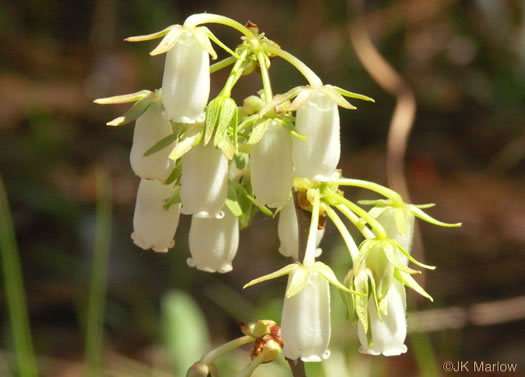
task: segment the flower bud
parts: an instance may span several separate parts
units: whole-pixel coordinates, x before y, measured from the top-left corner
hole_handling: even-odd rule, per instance
[[[210,83],[209,60],[208,52],[203,49],[191,32],[185,31],[182,35],[174,47],[166,53],[165,67],[162,84],[162,101],[166,110],[168,119],[175,122],[186,123],[202,122],[204,119],[204,110],[208,100],[210,89]]]
[[[312,96],[304,105],[297,110],[296,115],[296,131],[300,134],[306,137],[306,140],[301,140],[297,138],[293,138],[293,159],[295,170],[295,176],[310,179],[324,181],[332,179],[336,173],[336,169],[340,158],[340,124],[337,104],[321,92],[316,92]]]
[[[383,314],[381,322],[378,317],[378,310],[376,307],[372,296],[370,296],[368,307],[369,309],[370,327],[372,343],[369,346],[367,336],[360,322],[358,322],[358,335],[361,345],[359,351],[365,354],[391,356],[396,356],[406,352],[407,348],[404,342],[407,334],[406,319],[406,302],[405,289],[400,282],[394,281],[389,290],[385,300],[387,300],[387,315]]]
[[[138,190],[133,221],[134,231],[131,236],[135,244],[143,249],[152,249],[158,252],[166,252],[174,246],[174,237],[178,225],[180,212],[180,204],[173,204],[167,210],[163,207],[165,199],[170,198],[173,194],[173,188],[158,181],[141,179]]]
[[[207,272],[216,272],[225,273],[232,270],[232,262],[237,252],[239,240],[239,230],[238,219],[226,207],[223,218],[208,218],[192,216],[189,238],[189,246],[192,257],[187,260],[188,265]]]
[[[162,105],[158,102],[152,102],[147,111],[137,119],[134,130],[133,142],[130,155],[130,160],[131,166],[135,174],[144,179],[152,179],[162,181],[166,180],[175,164],[172,160],[168,158],[172,148],[167,147],[149,156],[144,156],[145,152],[159,141],[173,132],[171,123],[162,116]]]
[[[281,325],[282,338],[284,345],[283,352],[284,356],[290,359],[295,360],[299,358],[303,361],[308,362],[318,362],[329,357],[330,353],[328,347],[330,340],[331,327],[330,326],[330,298],[329,283],[319,273],[312,271],[308,282],[304,289],[290,298],[285,297],[282,314]],[[292,280],[293,276],[296,272],[292,272],[289,277],[288,286]]]
[[[279,213],[278,228],[278,236],[281,243],[278,251],[285,257],[291,257],[295,260],[298,260],[299,241],[298,234],[298,224],[294,199],[289,199],[288,203],[283,207]],[[324,234],[324,228],[316,232],[316,246],[319,246]],[[316,249],[316,258],[321,254],[321,249]]]
[[[181,189],[180,193],[182,204],[182,212],[185,214],[193,214],[202,217],[213,217],[218,216],[225,202],[227,194],[228,164],[227,160],[221,151],[215,148],[211,144],[205,145],[199,144],[193,148],[182,157]]]
[[[253,145],[250,152],[251,172],[251,182],[255,196],[255,202],[259,205],[266,205],[272,208],[276,208],[284,205],[288,200],[293,183],[292,142],[290,133],[275,121],[270,121],[263,137],[257,144]]]

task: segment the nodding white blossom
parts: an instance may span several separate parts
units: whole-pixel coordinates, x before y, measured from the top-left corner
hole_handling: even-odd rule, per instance
[[[166,180],[175,164],[174,161],[168,158],[172,148],[167,147],[149,156],[144,156],[145,152],[159,141],[173,132],[171,123],[162,116],[162,105],[158,102],[152,102],[147,111],[137,119],[134,130],[133,142],[130,155],[130,161],[132,169],[136,175],[144,179],[152,179],[162,181]]]
[[[251,182],[255,198],[256,204],[275,208],[283,206],[288,200],[293,183],[292,141],[291,136],[288,130],[281,126],[275,121],[271,121],[269,124],[263,137],[258,143],[252,146],[250,153],[251,175]]]
[[[295,360],[299,358],[305,362],[318,362],[329,357],[330,353],[328,349],[331,334],[330,319],[330,298],[329,283],[319,273],[312,271],[310,278],[305,288],[295,295],[289,298],[285,297],[284,302],[281,320],[281,334],[284,345],[283,352],[284,356],[290,359]],[[289,275],[288,286],[293,278],[294,272]]]
[[[369,312],[369,330],[371,333],[372,342],[369,346],[368,340],[361,323],[358,321],[358,335],[361,345],[359,352],[374,355],[396,356],[406,352],[408,347],[404,344],[407,332],[406,317],[406,298],[405,289],[400,282],[394,281],[389,290],[385,300],[387,300],[387,315],[381,315],[382,321],[379,320],[373,297],[369,298],[368,308]]]
[[[410,254],[413,242],[415,217],[413,213],[403,208],[386,207],[376,219],[383,227],[386,233],[389,238],[398,241],[402,248]],[[407,257],[401,253],[399,253],[399,257],[406,265],[408,261]],[[403,218],[400,224],[396,220],[397,215]],[[404,230],[400,232],[398,225],[403,225],[404,225]]]
[[[166,54],[165,66],[162,84],[162,101],[166,110],[168,119],[175,122],[188,123],[202,122],[205,116],[204,111],[208,100],[210,89],[210,83],[209,60],[208,52],[203,49],[195,37],[191,32],[185,31],[173,48],[169,50]]]
[[[165,199],[169,199],[173,194],[173,188],[158,181],[141,179],[138,190],[133,221],[134,231],[131,236],[135,244],[143,249],[152,249],[158,252],[166,252],[174,246],[174,237],[178,225],[180,213],[180,204],[173,204],[167,210],[163,207]]]
[[[330,180],[334,178],[336,168],[340,158],[340,122],[337,104],[321,92],[315,92],[306,104],[299,108],[296,113],[296,131],[307,138],[303,140],[296,138],[293,139],[293,159],[295,170],[295,176],[300,177],[323,181]]]
[[[295,204],[293,199],[289,199],[288,203],[284,206],[279,213],[278,228],[278,236],[281,243],[278,251],[285,257],[291,257],[295,260],[298,260],[299,245],[298,224]],[[320,230],[317,230],[316,239],[316,246],[318,247],[324,235],[324,228]],[[320,248],[317,248],[315,256],[318,257],[322,252]]]
[[[232,262],[237,252],[239,241],[239,225],[237,217],[234,216],[229,209],[225,208],[223,218],[207,218],[192,216],[189,238],[189,246],[192,257],[187,260],[188,265],[207,272],[216,272],[225,273],[232,270]]]
[[[228,170],[228,161],[222,152],[218,149],[214,148],[212,144],[203,145],[199,144],[193,148],[182,157],[182,166],[180,196],[182,203],[182,212],[185,214],[193,214],[202,217],[208,217],[221,216],[220,212],[224,205],[227,194]]]

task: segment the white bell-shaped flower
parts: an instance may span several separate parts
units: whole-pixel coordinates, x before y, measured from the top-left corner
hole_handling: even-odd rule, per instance
[[[252,146],[250,153],[251,175],[251,182],[255,197],[256,204],[261,205],[266,205],[271,208],[275,208],[283,206],[288,200],[293,183],[294,174],[293,170],[292,153],[292,143],[291,136],[288,130],[281,126],[275,121],[271,121],[269,124],[263,137],[258,143]]]
[[[403,208],[386,207],[376,219],[383,227],[389,238],[398,241],[405,251],[410,253],[412,247],[414,235],[414,227],[415,217],[413,213]],[[408,260],[406,256],[400,253],[399,252],[400,259],[406,264],[408,264]]]
[[[185,214],[193,214],[202,217],[208,217],[221,216],[220,212],[224,205],[227,196],[228,168],[228,161],[222,152],[218,149],[214,148],[212,144],[203,145],[199,144],[193,148],[182,157],[182,166],[180,195],[182,203],[182,212]]]
[[[225,273],[232,270],[232,262],[237,252],[239,241],[239,225],[237,217],[234,216],[229,209],[225,208],[223,218],[207,218],[192,216],[189,238],[189,246],[192,257],[187,260],[188,265],[207,272],[216,272]]]
[[[167,113],[167,118],[175,122],[188,123],[202,122],[205,116],[204,110],[208,101],[210,89],[210,83],[209,60],[208,52],[203,49],[191,32],[185,31],[174,47],[167,52],[166,56],[164,72],[162,84],[162,101]]]
[[[284,345],[283,352],[284,356],[290,359],[295,360],[299,358],[305,362],[318,362],[329,357],[330,353],[328,349],[331,334],[330,317],[330,298],[329,283],[319,273],[312,271],[310,278],[305,288],[295,295],[289,298],[285,297],[284,302],[281,321],[281,334]],[[288,284],[289,285],[295,271],[289,275]]]
[[[152,179],[162,181],[166,180],[175,164],[174,161],[168,158],[172,148],[169,146],[145,158],[144,153],[159,141],[173,132],[171,123],[162,116],[162,105],[158,102],[152,102],[147,111],[137,119],[134,130],[133,142],[130,155],[130,161],[132,169],[136,175],[144,179]]]
[[[285,257],[291,257],[296,261],[298,258],[299,245],[298,226],[295,204],[293,199],[289,199],[286,205],[285,204],[279,213],[278,228],[278,236],[281,243],[278,251]],[[324,235],[324,228],[317,231],[316,238],[316,246],[318,247]],[[317,248],[315,256],[318,257],[322,252],[320,248]]]
[[[152,249],[158,252],[166,252],[174,246],[174,237],[178,225],[180,213],[180,204],[173,204],[167,210],[163,207],[165,199],[170,198],[173,194],[173,188],[158,181],[141,179],[138,190],[133,221],[134,231],[131,236],[135,244],[143,249]]]
[[[340,157],[340,122],[337,104],[321,92],[316,92],[312,96],[304,105],[297,110],[296,115],[296,131],[307,138],[303,140],[296,138],[293,139],[293,159],[295,170],[295,176],[305,178],[323,181],[334,179],[336,174],[336,170]]]
[[[404,344],[407,332],[406,313],[406,298],[405,289],[400,282],[394,281],[389,290],[386,298],[387,302],[387,314],[382,316],[382,321],[378,320],[377,309],[374,302],[373,297],[369,298],[368,308],[369,312],[369,331],[371,331],[372,343],[369,347],[367,337],[360,322],[358,322],[358,335],[361,345],[359,352],[374,355],[396,356],[406,352],[408,347]]]

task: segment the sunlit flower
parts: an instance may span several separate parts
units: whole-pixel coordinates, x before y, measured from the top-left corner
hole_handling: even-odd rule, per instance
[[[300,134],[306,137],[306,140],[301,140],[297,138],[293,138],[293,159],[295,170],[295,176],[305,178],[324,181],[333,179],[338,162],[340,158],[340,124],[337,104],[321,92],[316,92],[304,105],[297,110],[296,115],[296,131]]]
[[[167,210],[163,207],[165,199],[169,199],[173,194],[173,188],[158,181],[141,179],[138,190],[133,221],[134,232],[130,235],[136,245],[144,249],[152,249],[158,252],[166,252],[174,246],[174,237],[178,225],[180,212],[180,204],[171,205]]]
[[[268,207],[275,208],[282,206],[287,202],[293,182],[292,143],[291,136],[288,130],[281,126],[275,121],[271,121],[262,139],[256,144],[252,146],[250,153],[251,175],[251,182],[255,196],[255,200],[258,205],[267,205]]]
[[[219,215],[224,204],[227,194],[228,166],[228,162],[223,153],[211,144],[205,145],[200,144],[194,147],[182,157],[182,170],[180,195],[182,203],[182,212],[185,214],[193,214],[202,217],[213,217]]]
[[[382,321],[379,320],[376,306],[372,297],[369,298],[368,309],[369,307],[369,331],[371,331],[371,336],[372,344],[368,344],[367,336],[364,331],[361,322],[358,322],[358,335],[361,345],[359,352],[373,355],[396,356],[406,352],[408,347],[404,344],[407,332],[406,319],[406,296],[405,289],[400,282],[394,281],[389,290],[385,300],[387,300],[387,314],[381,314]]]
[[[162,181],[166,180],[175,164],[174,161],[168,158],[172,148],[168,147],[146,157],[144,155],[145,152],[159,141],[173,132],[171,123],[162,116],[162,105],[158,102],[152,102],[147,111],[137,119],[134,130],[133,142],[130,155],[130,160],[131,166],[136,175],[144,179],[153,179]]]
[[[204,119],[204,110],[208,100],[210,89],[210,83],[209,60],[208,52],[202,48],[193,34],[189,31],[185,31],[180,38],[174,47],[167,52],[164,72],[162,84],[162,101],[166,109],[168,118],[174,122],[189,123],[202,122]]]
[[[288,203],[283,207],[279,213],[278,228],[278,236],[281,243],[278,251],[285,257],[291,257],[295,260],[298,260],[299,241],[297,216],[295,206],[293,199],[289,199]],[[317,231],[316,246],[319,246],[324,234],[324,228]],[[318,257],[321,253],[321,249],[317,248],[315,257]]]
[[[329,357],[330,353],[328,347],[330,340],[331,331],[330,322],[330,298],[329,283],[318,272],[312,271],[310,278],[305,288],[295,295],[289,298],[285,297],[284,302],[281,321],[281,325],[282,337],[284,345],[283,352],[285,357],[294,360],[301,358],[302,361],[309,362],[318,362]],[[295,271],[289,275],[288,284],[292,281]]]
[[[232,262],[237,252],[239,240],[239,226],[237,217],[234,216],[229,209],[225,208],[223,218],[207,218],[192,216],[192,220],[189,237],[189,246],[192,257],[187,260],[189,265],[203,271],[225,273],[232,270]]]

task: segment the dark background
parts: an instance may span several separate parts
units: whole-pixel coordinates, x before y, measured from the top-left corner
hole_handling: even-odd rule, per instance
[[[354,101],[358,111],[341,110],[343,154],[340,166],[346,176],[386,183],[386,135],[396,99],[376,83],[359,62],[349,38],[349,25],[357,16],[345,1],[314,0],[292,1],[107,1],[32,1],[0,2],[0,170],[8,193],[19,246],[35,346],[38,355],[55,363],[49,375],[77,376],[83,355],[85,303],[89,281],[95,219],[95,167],[103,166],[110,173],[113,189],[113,229],[105,323],[105,350],[151,365],[164,357],[159,303],[168,291],[178,288],[192,295],[205,315],[214,345],[239,335],[235,320],[248,321],[268,317],[278,320],[286,279],[275,280],[242,292],[242,284],[287,263],[277,252],[276,221],[257,216],[252,227],[241,232],[241,246],[230,275],[210,275],[186,266],[188,219],[183,219],[177,231],[177,247],[168,254],[156,254],[136,248],[129,237],[138,178],[132,174],[128,161],[133,125],[110,129],[103,124],[124,112],[127,106],[96,106],[92,99],[160,87],[164,58],[147,55],[156,42],[129,44],[122,41],[127,36],[151,33],[183,20],[191,14],[205,11],[225,15],[243,23],[250,19],[273,40],[305,62],[326,82],[374,97],[376,104]],[[479,319],[479,304],[524,296],[525,276],[525,87],[525,5],[522,1],[380,0],[367,2],[365,23],[377,48],[414,91],[418,107],[406,154],[406,176],[413,203],[438,203],[429,213],[443,221],[464,223],[459,230],[420,225],[425,261],[439,267],[426,275],[426,289],[434,296],[434,304],[416,298],[418,310],[445,309],[425,330],[422,342],[431,348],[439,370],[442,360],[474,360],[518,362],[522,376],[525,369],[524,299],[506,301],[487,308],[488,324]],[[407,355],[391,359],[363,357],[356,365],[356,329],[346,322],[339,302],[333,309],[335,330],[331,349],[340,349],[345,358],[350,374],[388,376],[423,375],[413,349],[423,344],[416,335]],[[286,62],[274,58],[270,72],[276,94],[305,82]],[[331,226],[325,238],[323,261],[337,264],[340,279],[349,265],[335,230]],[[0,353],[12,348],[4,297],[0,292]],[[256,74],[242,78],[232,94],[239,101],[261,88]],[[208,27],[231,47],[238,41],[239,33],[217,24]],[[221,72],[213,75],[212,94],[218,91],[226,76]],[[350,199],[376,198],[362,191],[347,191]],[[340,301],[335,291],[331,300]]]

